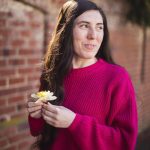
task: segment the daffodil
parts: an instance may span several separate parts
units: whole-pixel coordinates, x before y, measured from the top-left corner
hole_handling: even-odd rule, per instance
[[[48,91],[42,91],[35,93],[31,94],[31,97],[34,98],[35,98],[42,101],[52,101],[56,99],[57,97],[53,95],[55,93]]]

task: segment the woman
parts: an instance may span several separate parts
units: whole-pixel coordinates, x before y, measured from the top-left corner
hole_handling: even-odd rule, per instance
[[[108,32],[106,18],[103,12],[95,3],[84,0],[74,1],[76,0],[72,0],[65,3],[61,9],[55,31],[54,31],[50,45],[45,58],[45,67],[41,79],[41,83],[40,90],[48,90],[53,91],[55,96],[57,96],[57,100],[54,104],[39,102],[28,102],[29,122],[31,134],[38,137],[37,142],[33,145],[41,150],[121,150],[133,150],[135,146],[137,133],[137,116],[135,96],[132,84],[128,74],[123,67],[114,64],[111,57],[108,44]]]

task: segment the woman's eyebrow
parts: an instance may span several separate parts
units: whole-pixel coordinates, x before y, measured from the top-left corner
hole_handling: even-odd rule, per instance
[[[90,22],[86,21],[80,21],[76,23],[78,24],[82,24],[83,23],[90,24]],[[103,23],[98,23],[95,25],[103,25]]]
[[[81,21],[77,22],[77,24],[86,23],[86,24],[90,24],[90,22],[86,21]]]

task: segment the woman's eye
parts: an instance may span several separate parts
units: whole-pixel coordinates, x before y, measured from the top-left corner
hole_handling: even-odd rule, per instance
[[[99,30],[103,30],[103,26],[98,26],[97,29]]]
[[[79,26],[84,29],[84,28],[88,28],[88,25],[87,24],[83,24]]]

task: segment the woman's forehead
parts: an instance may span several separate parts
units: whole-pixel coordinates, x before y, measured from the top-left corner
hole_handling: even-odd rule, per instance
[[[97,10],[90,10],[86,11],[76,18],[75,22],[77,23],[78,22],[83,21],[90,22],[103,23],[103,19],[99,11]]]

